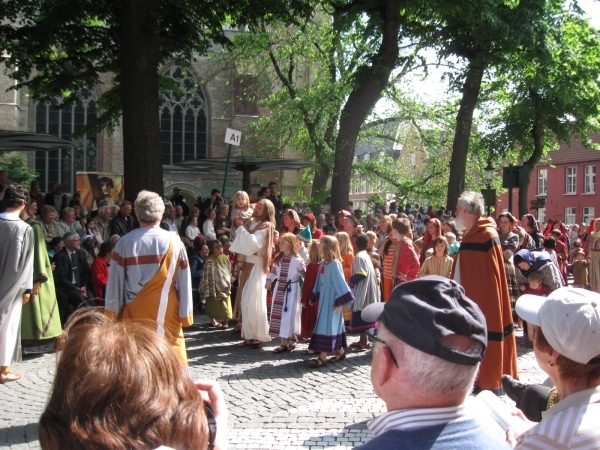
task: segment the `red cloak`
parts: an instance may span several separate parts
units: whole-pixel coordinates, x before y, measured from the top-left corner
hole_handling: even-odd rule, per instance
[[[467,296],[479,306],[486,318],[488,334],[488,344],[475,385],[483,389],[497,389],[502,387],[501,376],[505,373],[517,378],[517,356],[516,345],[509,293],[499,237],[493,221],[486,217],[480,217],[472,229],[464,235],[459,249],[457,261],[455,260],[452,277],[454,277],[457,262],[460,266],[460,283],[464,288]]]

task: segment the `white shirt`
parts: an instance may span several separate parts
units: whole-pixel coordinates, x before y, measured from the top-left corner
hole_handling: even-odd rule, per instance
[[[580,391],[570,395],[542,413],[542,421],[520,436],[514,449],[596,449],[600,448],[600,428],[599,424],[600,412],[600,386]]]

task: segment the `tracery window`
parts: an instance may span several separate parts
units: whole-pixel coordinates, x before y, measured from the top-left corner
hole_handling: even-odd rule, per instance
[[[35,108],[35,132],[50,134],[77,143],[76,147],[48,151],[37,151],[35,158],[35,170],[39,173],[40,189],[44,192],[51,192],[56,183],[63,183],[63,192],[74,193],[76,189],[75,173],[79,171],[97,171],[98,163],[98,135],[85,134],[77,138],[73,138],[73,134],[97,118],[97,99],[94,92],[84,92],[77,103],[60,108],[60,98],[48,103],[36,103]]]
[[[172,165],[181,161],[193,159],[206,158],[208,151],[208,108],[205,96],[202,89],[193,73],[188,69],[177,66],[171,66],[163,75],[174,79],[178,89],[160,95],[159,105],[161,134],[162,165]]]

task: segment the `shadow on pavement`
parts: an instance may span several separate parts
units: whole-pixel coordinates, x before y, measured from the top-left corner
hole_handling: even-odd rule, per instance
[[[38,423],[29,423],[27,424],[21,424],[4,427],[0,424],[0,448],[5,448],[5,445],[9,447],[26,444],[25,445],[28,449],[31,444],[39,439],[38,434]]]

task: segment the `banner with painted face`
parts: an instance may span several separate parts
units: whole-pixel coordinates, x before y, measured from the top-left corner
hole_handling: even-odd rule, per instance
[[[86,211],[90,212],[98,209],[99,205],[102,200],[106,201],[108,205],[112,205],[122,201],[124,197],[124,178],[122,174],[118,174],[101,172],[76,172],[77,186],[77,190],[81,195],[81,202]]]

